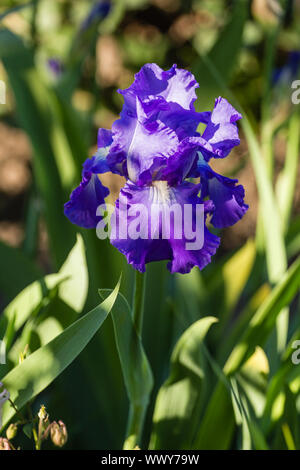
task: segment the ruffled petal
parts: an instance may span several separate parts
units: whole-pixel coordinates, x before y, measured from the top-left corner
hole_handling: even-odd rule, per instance
[[[175,153],[179,143],[176,133],[159,121],[148,121],[140,101],[137,98],[137,120],[128,116],[124,116],[114,124],[114,141],[110,149],[108,161],[111,162],[111,158],[115,157],[115,162],[120,161],[127,160],[127,169],[130,180],[137,183],[144,180],[143,173],[151,169],[155,159],[159,158],[164,161],[171,155]]]
[[[109,147],[112,143],[113,138],[112,133],[112,131],[107,129],[101,128],[100,127],[98,131],[97,142],[98,148],[104,148]]]
[[[209,199],[213,201],[214,207],[211,220],[212,225],[219,229],[233,225],[241,219],[247,211],[249,206],[244,203],[245,192],[243,186],[237,184],[239,180],[225,177],[213,171],[201,155],[200,156],[198,166],[198,174],[201,178],[201,183],[202,189],[201,193],[202,197],[209,197]]]
[[[220,241],[218,237],[210,233],[205,226],[205,215],[212,210],[212,201],[203,201],[197,196],[201,186],[186,182],[176,187],[169,187],[166,182],[159,181],[153,186],[140,187],[129,181],[121,191],[116,205],[116,209],[111,221],[111,242],[119,251],[125,255],[129,264],[139,271],[144,272],[147,263],[162,260],[169,260],[168,268],[171,272],[188,273],[195,265],[202,269],[210,262],[218,247]],[[181,225],[184,219],[184,214],[180,222],[174,217],[170,219],[169,238],[164,237],[162,233],[168,233],[165,219],[155,218],[158,210],[163,212],[175,205],[180,208],[182,215],[185,205],[189,205],[191,209],[189,222],[195,235],[195,240],[191,237],[186,235],[185,228]],[[197,240],[196,231],[196,225],[199,221],[196,215],[196,207],[203,204],[204,209],[203,222],[203,239],[198,248],[187,249],[187,244]],[[139,226],[140,234],[138,238],[133,239],[130,230],[132,223]],[[181,228],[180,236],[176,235],[177,228]],[[137,212],[132,213],[132,209]]]
[[[103,164],[99,164],[100,158],[94,156],[94,157],[85,161],[82,174],[82,180],[79,186],[71,193],[69,201],[64,206],[64,213],[72,223],[84,228],[95,228],[102,217],[95,214],[99,205],[104,204],[104,199],[109,195],[109,190],[104,186],[102,184],[97,175],[97,173],[101,173],[104,171],[99,171],[99,167]]]
[[[112,126],[113,140],[107,158],[108,163],[114,173],[116,170],[137,184],[146,184],[153,179],[157,180],[159,171],[166,167],[169,157],[182,154],[182,150],[179,146],[181,142],[187,138],[200,138],[197,128],[200,122],[207,123],[208,119],[207,113],[197,113],[194,108],[194,102],[196,98],[195,90],[198,86],[193,75],[187,71],[180,69],[175,65],[168,71],[163,70],[155,64],[146,64],[135,77],[135,81],[128,89],[120,91],[125,101],[120,117]],[[208,145],[210,150],[214,150],[203,138],[203,146]],[[182,175],[185,169],[181,171]]]
[[[113,133],[111,130],[103,129],[99,129],[98,134],[98,149],[96,153],[93,158],[86,162],[85,167],[86,170],[101,174],[101,173],[110,172],[123,176],[128,177],[126,163],[126,155],[122,155],[120,159],[118,155],[111,156],[110,150],[113,146]]]
[[[136,97],[139,97],[142,101],[151,97],[163,96],[168,87],[168,81],[176,74],[176,66],[173,66],[170,70],[166,71],[162,70],[159,66],[153,63],[143,65],[139,72],[135,75],[135,79],[132,85],[128,88],[124,90],[118,90],[119,93],[123,95],[125,103],[125,109],[134,116],[135,108]]]
[[[242,185],[236,185],[237,181],[226,177],[222,177],[220,178],[212,178],[209,184],[209,194],[215,205],[215,209],[211,218],[211,222],[215,227],[220,228],[227,227],[233,225],[241,219],[247,211],[249,207],[244,201],[245,192]]]
[[[202,136],[202,137],[210,146],[203,145],[203,154],[207,161],[212,157],[223,158],[229,154],[233,147],[239,145],[240,141],[236,121],[242,118],[241,114],[236,111],[228,102],[226,99],[219,97],[215,102],[214,109],[209,118],[207,115],[207,126]]]
[[[196,101],[197,97],[195,90],[200,86],[195,79],[194,75],[187,70],[175,68],[175,73],[168,81],[168,85],[165,91],[160,94],[169,102],[173,102],[179,105],[183,108],[187,110],[194,110],[194,102]]]
[[[181,183],[190,173],[194,165],[194,161],[197,160],[197,150],[199,147],[198,142],[195,143],[193,139],[187,138],[182,141],[179,145],[176,153],[170,156],[166,162],[164,168],[163,167],[156,177],[159,179],[166,180],[172,186]]]
[[[199,86],[193,74],[188,71],[183,69],[178,69],[175,64],[167,71],[165,71],[155,64],[151,63],[143,66],[139,72],[135,75],[135,79],[132,85],[128,89],[118,91],[124,96],[126,108],[134,113],[135,106],[135,96],[139,97],[142,100],[152,97],[163,97],[168,103],[172,102],[176,103],[186,110],[194,110],[194,103],[197,98],[195,91]]]

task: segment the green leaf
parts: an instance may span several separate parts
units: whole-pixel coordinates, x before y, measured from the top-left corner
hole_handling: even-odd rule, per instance
[[[77,241],[60,270],[58,274],[51,274],[37,281],[27,287],[6,307],[0,320],[0,337],[5,338],[6,344],[8,349],[16,332],[30,319],[36,317],[42,308],[48,306],[53,297],[57,293],[61,300],[66,304],[74,311],[78,313],[82,311],[86,300],[88,289],[88,276],[85,253],[85,249],[82,237],[78,234]]]
[[[106,300],[86,315],[78,320],[70,326],[61,334],[49,343],[33,353],[4,377],[1,380],[8,391],[16,407],[20,409],[42,391],[60,375],[82,351],[92,338],[101,326],[111,310],[119,292],[120,280],[114,290]],[[14,415],[16,411],[7,403],[4,408],[3,422],[4,427]],[[80,389],[73,392],[80,394]]]
[[[81,313],[86,301],[89,281],[84,243],[81,235],[77,234],[77,241],[57,275],[52,275],[49,279],[50,286],[53,284],[57,284],[62,283],[58,290],[59,297],[77,313]]]
[[[265,343],[273,329],[278,315],[283,308],[290,303],[295,295],[298,291],[300,286],[300,257],[292,265],[260,307],[252,318],[247,329],[243,334],[241,338],[234,348],[225,365],[224,371],[228,375],[234,374],[250,356],[254,351],[257,345],[261,346]]]
[[[290,302],[299,289],[300,281],[300,259],[298,259],[290,268],[281,281],[273,290],[260,307],[250,321],[249,325],[234,348],[225,365],[224,369],[224,373],[227,377],[236,373],[250,356],[254,352],[256,345],[261,345],[265,342],[272,331],[276,322],[277,316],[283,307]],[[226,449],[229,447],[234,431],[235,422],[231,400],[226,382],[219,380],[210,400],[200,426],[194,448],[199,449]],[[264,447],[263,436],[256,425],[250,422],[250,427],[251,433],[257,445]],[[224,423],[226,423],[226,432],[224,432]]]
[[[249,240],[248,242],[223,262],[221,260],[211,276],[206,282],[207,299],[214,312],[218,312],[220,319],[220,323],[217,327],[218,331],[227,323],[228,317],[234,310],[241,296],[246,285],[253,267],[256,254],[256,247],[253,240]]]
[[[228,89],[222,76],[209,56],[203,58],[207,66],[214,78],[230,100],[233,105],[239,109],[243,117],[241,122],[248,144],[256,179],[257,186],[261,205],[261,223],[263,228],[264,242],[269,280],[273,284],[279,281],[287,268],[287,259],[282,226],[280,215],[272,185],[272,181],[269,177],[266,166],[259,143],[249,119],[245,111],[240,107],[232,93]],[[277,349],[280,353],[285,347],[288,330],[288,310],[284,309],[277,318]]]
[[[42,196],[45,203],[45,215],[48,228],[51,251],[57,267],[62,263],[66,256],[74,239],[74,232],[72,226],[63,215],[63,205],[66,199],[56,161],[55,135],[56,121],[52,111],[53,98],[50,91],[43,83],[35,67],[33,54],[32,50],[26,47],[20,38],[7,29],[0,29],[0,54],[14,93],[17,108],[17,112],[21,125],[29,136],[34,153],[34,171],[38,190]],[[59,158],[64,159],[65,155],[60,154]]]
[[[299,160],[300,125],[300,113],[296,110],[290,119],[288,136],[286,156],[284,167],[281,173],[279,174],[276,187],[276,195],[282,219],[283,228],[284,232],[287,232],[289,225],[289,221],[293,205],[294,195],[297,179]]]
[[[0,320],[0,337],[5,338],[8,349],[12,341],[15,334],[25,323],[28,319],[38,314],[41,308],[47,305],[56,288],[56,284],[52,283],[52,288],[51,290],[47,284],[47,280],[52,277],[50,275],[35,282],[27,287],[19,294],[15,298],[6,308],[3,313]]]
[[[286,396],[285,386],[289,383],[291,375],[300,377],[300,365],[293,363],[292,356],[295,350],[293,346],[294,341],[299,339],[300,335],[300,329],[298,329],[292,337],[283,356],[280,366],[269,382],[266,394],[266,402],[262,422],[264,431],[268,432],[271,426],[281,418],[282,416],[279,405],[283,398],[279,398]],[[283,413],[283,406],[282,411]]]
[[[235,2],[235,6],[230,20],[221,33],[217,41],[208,55],[209,60],[212,62],[222,77],[224,83],[228,83],[241,48],[243,32],[245,23],[248,16],[248,2],[245,0],[239,0]],[[192,70],[201,85],[198,91],[198,99],[196,103],[197,107],[201,106],[202,111],[212,107],[216,97],[223,93],[223,88],[218,81],[215,76],[207,66],[205,61],[201,56],[192,67]]]
[[[30,1],[24,4],[18,5],[7,10],[3,13],[0,14],[0,21],[1,21],[7,16],[11,14],[16,13],[25,8],[30,7],[34,5],[34,0],[32,1]]]
[[[153,379],[151,369],[142,345],[141,339],[137,333],[133,323],[130,306],[123,295],[119,294],[113,307],[111,313],[113,321],[115,337],[123,374],[125,384],[129,399],[131,403],[140,406],[148,405],[149,398],[153,385]],[[102,298],[105,298],[111,291],[102,288],[99,292]]]
[[[191,325],[183,334],[177,343],[174,349],[171,360],[171,370],[169,378],[161,388],[157,397],[153,419],[153,429],[150,446],[151,449],[174,449],[191,448],[193,440],[199,421],[202,409],[204,392],[207,385],[205,369],[205,363],[202,348],[202,344],[209,329],[217,320],[215,317],[205,317]]]
[[[25,425],[24,425],[22,429],[24,434],[30,439],[32,438],[33,424],[29,423]]]
[[[213,449],[224,450],[229,448],[233,435],[235,427],[235,420],[232,403],[232,400],[226,384],[222,381],[219,381],[211,397],[205,410],[205,413],[201,421],[196,438],[194,442],[193,448],[196,449],[212,450]],[[224,423],[226,423],[226,431],[224,431]]]
[[[144,351],[141,339],[137,333],[131,312],[131,308],[126,300],[120,293],[112,310],[112,316],[116,343],[124,380],[130,404],[128,427],[129,434],[125,441],[124,448],[133,448],[136,443],[136,432],[138,437],[142,431],[144,421],[150,399],[150,395],[153,387],[153,378],[151,368],[146,355]],[[99,293],[102,297],[106,296],[109,291],[100,289]]]
[[[40,278],[42,274],[40,270],[33,261],[28,258],[25,254],[18,249],[10,247],[2,242],[0,242],[0,257],[2,266],[6,266],[4,270],[3,268],[0,273],[0,290],[6,302],[10,300],[27,285]]]
[[[244,396],[241,395],[237,382],[234,378],[228,379],[217,362],[211,355],[204,345],[204,351],[207,357],[208,361],[218,380],[215,390],[208,404],[206,412],[200,424],[193,448],[208,449],[227,449],[231,442],[235,428],[235,424],[241,426],[242,436],[242,449],[251,449],[252,443],[256,449],[266,449],[267,445],[264,440],[261,432],[254,418],[251,414],[247,403]],[[225,434],[221,425],[214,428],[214,423],[221,423],[226,417],[227,429]]]

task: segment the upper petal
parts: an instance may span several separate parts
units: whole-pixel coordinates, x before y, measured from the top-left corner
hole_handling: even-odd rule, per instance
[[[201,137],[210,145],[211,149],[203,147],[203,154],[207,160],[212,157],[223,158],[229,154],[233,147],[239,145],[240,141],[236,121],[242,118],[241,114],[232,107],[226,99],[219,97],[215,102],[214,110],[212,112],[210,116],[207,120],[207,126]]]
[[[195,79],[194,75],[187,70],[175,68],[175,73],[168,81],[168,85],[161,95],[169,102],[173,102],[179,104],[183,108],[187,110],[194,110],[194,102],[196,101],[197,97],[195,90],[200,86]]]
[[[109,153],[109,162],[113,158],[122,162],[126,159],[128,175],[131,181],[138,183],[143,180],[143,173],[148,171],[153,168],[154,158],[164,160],[176,152],[179,142],[176,133],[165,125],[160,121],[148,121],[145,115],[143,108],[139,99],[137,97],[137,118],[133,118],[128,115],[123,115],[121,119],[115,122],[113,129],[114,133],[114,140]]]
[[[178,69],[175,64],[167,71],[165,71],[155,64],[145,64],[135,76],[134,83],[127,89],[118,91],[124,96],[126,108],[134,113],[135,105],[135,97],[139,97],[142,101],[151,97],[163,97],[168,102],[172,102],[176,103],[186,110],[194,110],[194,103],[197,98],[195,91],[199,86],[193,74],[188,71],[183,69]]]

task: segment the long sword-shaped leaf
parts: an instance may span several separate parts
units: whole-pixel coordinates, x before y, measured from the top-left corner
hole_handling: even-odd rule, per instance
[[[0,275],[0,288],[1,294],[6,302],[10,301],[13,298],[26,286],[42,276],[41,270],[36,266],[34,262],[27,257],[21,250],[11,247],[1,242],[0,243],[0,252],[1,266],[6,268],[1,270]]]
[[[280,219],[280,215],[272,185],[272,182],[268,175],[266,164],[262,156],[261,149],[249,119],[245,111],[241,109],[234,96],[228,89],[222,76],[215,65],[208,56],[203,58],[208,68],[216,81],[223,90],[234,105],[241,110],[243,117],[241,122],[248,144],[254,170],[261,204],[261,219],[263,228],[268,274],[269,279],[272,284],[278,283],[287,268],[287,260],[283,234],[283,227]],[[284,309],[277,318],[277,347],[278,351],[282,351],[286,343],[288,328],[288,310]]]
[[[0,33],[0,55],[9,78],[10,84],[14,92],[19,119],[22,126],[30,138],[34,153],[34,171],[38,189],[45,203],[45,214],[48,227],[50,243],[53,257],[57,267],[63,262],[74,240],[74,232],[73,228],[63,215],[63,204],[66,198],[63,191],[62,183],[57,166],[51,136],[54,128],[51,113],[49,113],[51,98],[47,89],[43,84],[34,66],[33,52],[25,46],[20,38],[8,30],[2,29]]]
[[[282,218],[283,230],[287,233],[289,219],[291,214],[298,171],[299,159],[300,128],[300,112],[296,110],[290,119],[289,128],[288,139],[285,164],[283,169],[278,178],[276,189],[276,192],[278,203]]]
[[[77,313],[81,313],[86,300],[88,287],[88,277],[85,254],[85,248],[83,242],[82,237],[78,234],[77,242],[71,251],[65,262],[58,273],[48,275],[36,281],[28,286],[14,298],[12,302],[6,307],[0,319],[0,338],[3,338],[8,327],[10,337],[6,337],[7,347],[8,348],[13,336],[24,324],[28,319],[37,314],[40,309],[48,304],[53,296],[55,291],[58,289],[58,295],[63,302],[68,305]],[[8,326],[12,324],[12,320],[14,324],[12,328]]]
[[[277,285],[263,303],[252,318],[247,329],[238,343],[233,350],[226,363],[224,370],[227,375],[234,374],[249,357],[254,352],[256,345],[262,345],[265,343],[273,329],[278,315],[282,309],[290,303],[299,290],[300,286],[300,258],[298,258],[289,269]]]
[[[205,317],[191,325],[183,334],[176,345],[172,355],[170,376],[160,390],[156,402],[153,420],[153,429],[150,446],[151,449],[174,449],[191,448],[195,432],[199,423],[203,404],[203,397],[204,391],[207,385],[207,379],[205,373],[205,357],[203,356],[202,343],[209,329],[217,320],[215,317]]]
[[[111,313],[113,321],[115,336],[126,387],[130,401],[138,405],[143,405],[145,401],[147,402],[152,389],[153,383],[152,373],[140,339],[137,333],[133,323],[130,306],[123,295],[119,294]],[[100,289],[100,295],[105,298],[110,292],[110,290]]]
[[[228,83],[230,78],[241,47],[244,27],[248,14],[248,2],[245,0],[237,0],[235,4],[230,20],[224,28],[212,49],[208,54],[209,59],[213,62],[219,73],[222,77],[224,83]],[[192,66],[192,70],[196,77],[199,78],[200,88],[198,91],[198,99],[196,103],[196,107],[201,106],[201,110],[205,110],[212,106],[215,97],[221,94],[223,88],[210,70],[206,65],[205,60],[200,56]]]
[[[36,351],[1,379],[16,407],[20,409],[43,390],[59,376],[71,363],[80,353],[90,341],[101,326],[111,310],[119,292],[120,280],[114,290],[105,301],[83,317],[70,326],[62,333],[49,343]],[[3,426],[5,426],[14,415],[16,411],[7,403],[4,409]]]
[[[153,385],[153,378],[151,369],[140,338],[136,331],[133,321],[130,307],[125,297],[119,294],[117,299],[112,309],[112,316],[117,347],[118,351],[127,392],[131,406],[139,410],[140,421],[139,426],[143,425],[144,420],[148,405]],[[103,290],[98,291],[103,298],[111,291]]]

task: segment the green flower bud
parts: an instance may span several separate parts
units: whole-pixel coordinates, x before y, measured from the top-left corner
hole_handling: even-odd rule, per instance
[[[39,419],[44,422],[47,422],[49,418],[49,416],[44,405],[41,405],[41,407],[38,414]]]
[[[12,440],[17,435],[17,431],[18,429],[16,424],[12,423],[13,424],[10,424],[6,431],[6,436],[8,440]]]

